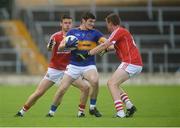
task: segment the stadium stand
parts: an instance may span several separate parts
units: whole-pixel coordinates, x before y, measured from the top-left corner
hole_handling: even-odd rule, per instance
[[[76,5],[78,3],[77,0],[72,0],[72,2],[68,2],[64,1],[64,0],[60,2],[56,0],[50,2],[49,4],[47,0],[41,1],[42,2],[36,1],[37,2],[25,3],[29,6],[27,7],[24,2],[19,3],[19,8],[17,13],[19,17],[24,21],[30,31],[40,50],[46,57],[49,57],[49,53],[47,52],[45,43],[47,42],[51,34],[59,30],[59,25],[60,15],[65,13],[71,15],[75,21],[75,27],[80,23],[80,16],[84,11],[91,10],[94,12],[97,18],[96,28],[103,32],[107,37],[108,35],[106,25],[104,20],[107,15],[112,12],[118,13],[121,18],[123,26],[130,30],[131,33],[133,33],[135,41],[140,49],[143,58],[144,66],[144,72],[151,72],[149,73],[158,72],[177,72],[180,67],[180,59],[177,59],[180,53],[180,7],[179,9],[180,3],[178,0],[171,1],[165,0],[153,1],[149,0],[129,0],[120,2],[115,0],[110,1],[106,0],[102,3],[97,0],[96,3],[97,6],[93,7],[93,4],[88,6],[89,3],[83,2]],[[99,71],[106,72],[114,70],[118,64],[115,56],[113,56],[113,53],[109,53],[101,58],[97,56],[97,64]],[[17,4],[20,0],[17,0]]]
[[[7,37],[9,37],[10,40],[9,41],[13,47],[17,52],[19,58],[21,58],[23,62],[26,66],[27,69],[30,74],[35,74],[44,73],[47,67],[47,62],[43,55],[41,54],[40,54],[39,50],[36,45],[33,41],[29,33],[24,24],[20,21],[5,21],[7,22],[2,22],[1,25],[5,26],[4,29],[5,32]]]
[[[13,48],[10,44],[7,38],[5,38],[5,34],[3,29],[4,28],[0,27],[0,71],[3,72],[9,73],[10,72],[16,72],[15,64],[16,62],[16,52],[15,54],[14,50],[12,50]]]

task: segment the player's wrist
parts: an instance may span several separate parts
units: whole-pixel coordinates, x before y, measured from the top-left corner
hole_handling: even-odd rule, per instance
[[[87,55],[90,56],[92,56],[90,51],[88,51]]]

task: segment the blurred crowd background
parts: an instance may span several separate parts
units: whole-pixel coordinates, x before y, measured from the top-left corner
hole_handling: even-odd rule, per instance
[[[109,34],[106,29],[105,18],[108,14],[113,12],[119,14],[123,26],[127,28],[133,35],[136,43],[140,50],[143,59],[144,65],[143,73],[162,73],[160,74],[169,73],[174,74],[180,72],[180,0],[0,0],[0,74],[25,74],[29,75],[40,74],[44,74],[47,68],[47,66],[51,53],[47,51],[46,46],[50,36],[54,33],[60,30],[59,22],[61,14],[69,14],[73,17],[75,26],[79,26],[81,14],[86,11],[91,11],[97,16],[96,29],[99,29],[108,38]],[[96,56],[98,70],[102,73],[109,73],[115,70],[119,64],[119,62],[113,52],[109,52],[102,57]]]

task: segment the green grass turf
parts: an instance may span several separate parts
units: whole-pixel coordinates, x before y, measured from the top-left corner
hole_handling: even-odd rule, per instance
[[[76,116],[78,107],[77,106],[79,102],[79,92],[75,87],[71,87],[65,95],[63,101],[61,105],[58,109],[56,114],[54,118],[46,118],[45,116],[47,113],[56,89],[56,87],[52,87],[31,109],[27,112],[23,118],[17,118],[13,117],[19,109],[24,103],[27,98],[34,90],[36,86],[0,86],[0,126],[13,126],[17,127],[24,126],[34,127],[32,126],[41,127],[39,126],[46,127],[51,126],[58,127],[56,126],[83,127],[81,126],[87,127],[91,126],[98,127],[121,127],[126,126],[130,127],[149,126],[147,127],[156,126],[180,126],[180,86],[170,86],[166,87],[160,86],[124,86],[124,89],[128,92],[129,96],[134,103],[138,109],[137,113],[135,114],[133,118],[112,118],[115,113],[113,102],[106,86],[100,87],[100,91],[97,104],[99,110],[103,113],[103,117],[97,118],[88,114],[88,105],[86,108],[86,118],[77,118]]]

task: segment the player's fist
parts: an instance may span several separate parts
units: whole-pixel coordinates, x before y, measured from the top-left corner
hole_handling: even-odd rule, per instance
[[[73,50],[77,49],[78,45],[78,40],[79,42],[78,38],[72,35],[70,35],[66,37],[65,40],[66,43],[65,46],[66,49]]]

